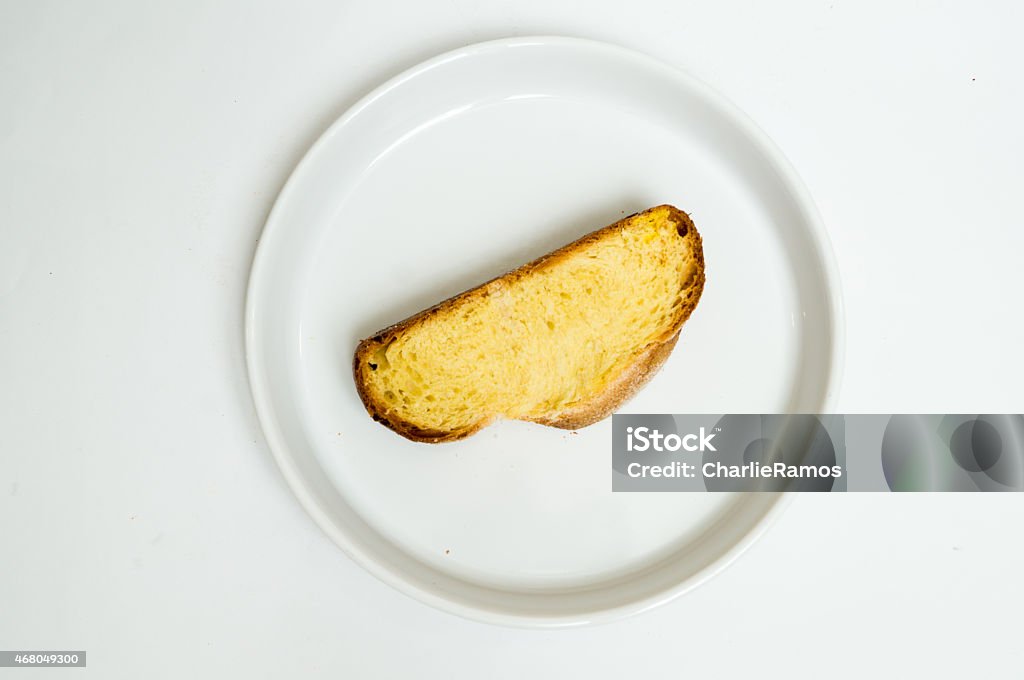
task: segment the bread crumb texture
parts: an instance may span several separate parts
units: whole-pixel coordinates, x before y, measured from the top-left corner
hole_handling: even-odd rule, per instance
[[[496,417],[543,421],[590,401],[616,383],[653,344],[672,342],[703,290],[704,274],[700,237],[686,214],[670,206],[658,206],[593,233],[553,253],[402,322],[361,343],[355,358],[355,374],[361,397],[372,415],[408,437],[441,440],[448,433],[471,433]]]

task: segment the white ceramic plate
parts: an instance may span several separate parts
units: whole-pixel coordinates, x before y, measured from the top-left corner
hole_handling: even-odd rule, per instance
[[[433,446],[408,442],[368,418],[351,379],[351,355],[359,338],[638,210],[667,201],[689,212],[704,237],[708,286],[665,368],[623,412],[816,412],[827,408],[836,387],[842,339],[838,281],[827,238],[807,192],[781,155],[748,119],[703,84],[648,57],[609,45],[572,38],[512,38],[470,46],[430,60],[379,87],[336,122],[311,149],[283,190],[268,220],[252,270],[247,311],[247,353],[253,395],[267,439],[289,484],[314,519],[352,558],[386,582],[438,608],[494,623],[553,626],[589,623],[646,609],[683,592],[726,563],[756,536],[779,503],[778,495],[611,493],[610,419],[575,433],[517,422],[501,422],[462,442]]]

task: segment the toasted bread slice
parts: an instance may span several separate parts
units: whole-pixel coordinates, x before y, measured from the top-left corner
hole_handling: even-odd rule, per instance
[[[573,430],[603,419],[634,394],[666,360],[703,290],[705,279],[702,240],[687,214],[667,204],[625,218],[500,277],[439,303],[360,342],[354,355],[354,378],[359,395],[372,418],[413,441],[438,443],[468,437],[498,418],[525,420]]]

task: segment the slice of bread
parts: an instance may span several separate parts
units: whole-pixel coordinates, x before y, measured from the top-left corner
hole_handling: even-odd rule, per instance
[[[606,417],[639,389],[666,360],[678,338],[679,332],[700,298],[705,280],[702,240],[687,213],[664,204],[623,219],[498,278],[449,299],[392,326],[359,343],[354,356],[354,377],[358,393],[372,418],[413,441],[437,443],[468,437],[498,418],[519,419],[567,429],[581,428]]]

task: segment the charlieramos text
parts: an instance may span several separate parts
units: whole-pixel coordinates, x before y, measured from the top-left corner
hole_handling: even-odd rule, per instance
[[[838,465],[828,466],[794,465],[778,462],[771,464],[764,464],[752,462],[740,465],[728,465],[718,462],[709,462],[702,465],[677,461],[663,465],[653,465],[634,462],[628,465],[626,471],[628,476],[635,478],[693,478],[700,475],[706,478],[753,478],[776,479],[838,478],[842,476],[842,468]]]
[[[706,478],[787,479],[831,478],[836,479],[842,476],[842,467],[838,465],[824,466],[788,464],[784,462],[763,463],[754,461],[741,464],[727,464],[717,461],[705,462],[701,464],[677,461],[664,464],[650,464],[631,462],[626,468],[627,476],[634,478],[693,478],[699,476]],[[681,450],[689,452],[717,452],[714,443],[715,433],[709,433],[703,426],[697,432],[681,435],[675,433],[664,435],[656,429],[644,427],[628,427],[626,431],[627,437],[627,452],[676,452]]]

